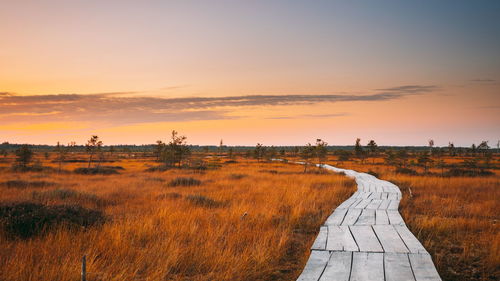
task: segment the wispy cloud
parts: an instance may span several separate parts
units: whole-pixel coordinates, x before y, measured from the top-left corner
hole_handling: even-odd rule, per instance
[[[484,83],[492,82],[496,82],[496,80],[487,78],[482,79],[478,78],[480,79],[472,79],[469,81],[473,82]]]
[[[324,103],[368,101],[386,101],[398,99],[410,95],[418,95],[432,92],[436,90],[436,86],[409,85],[391,88],[380,89],[373,93],[362,95],[358,94],[294,95],[251,95],[220,97],[203,97],[169,98],[142,96],[131,96],[134,92],[121,92],[90,94],[19,95],[4,92],[0,94],[0,121],[22,121],[41,122],[64,121],[81,121],[106,123],[123,125],[137,123],[175,121],[235,119],[239,108],[248,107],[298,105],[308,105]],[[348,113],[316,115],[300,115],[304,118],[322,118],[342,116]],[[276,117],[277,118],[297,118],[293,116]]]
[[[333,114],[305,114],[290,116],[276,116],[264,118],[267,119],[314,119],[327,118],[338,117],[347,116],[350,114],[346,113],[337,113]]]
[[[406,94],[421,94],[433,92],[441,88],[435,85],[404,85],[406,86],[401,86],[388,88],[376,89],[376,91],[383,92],[393,93]]]

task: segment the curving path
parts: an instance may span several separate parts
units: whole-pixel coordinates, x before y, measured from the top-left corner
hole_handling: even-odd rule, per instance
[[[326,169],[336,172],[342,172],[355,179],[358,186],[358,191],[340,205],[329,217],[321,228],[319,233],[311,249],[311,255],[302,273],[297,280],[324,281],[352,281],[356,280],[385,281],[399,281],[412,280],[416,281],[441,280],[429,254],[422,245],[406,226],[398,211],[398,207],[401,197],[401,192],[397,186],[387,181],[381,180],[369,174],[338,168],[328,165],[322,165]]]

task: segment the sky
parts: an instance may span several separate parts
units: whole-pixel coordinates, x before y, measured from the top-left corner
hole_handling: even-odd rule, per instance
[[[0,1],[0,142],[49,144],[75,142],[82,144],[95,133],[107,144],[148,144],[160,140],[167,141],[173,129],[186,136],[190,144],[217,145],[222,138],[226,145],[302,145],[320,138],[332,145],[353,144],[358,136],[364,144],[373,139],[380,145],[426,145],[430,138],[440,147],[452,142],[459,147],[486,140],[495,147],[500,135],[500,1],[423,0],[419,1],[300,1],[296,0],[130,1],[46,1]]]

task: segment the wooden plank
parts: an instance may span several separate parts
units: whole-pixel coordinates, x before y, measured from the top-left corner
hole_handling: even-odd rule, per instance
[[[376,185],[376,191],[377,193],[381,193],[385,191],[384,190],[383,186],[379,185]]]
[[[374,224],[379,225],[388,225],[389,223],[389,219],[386,210],[374,210],[377,212],[375,213],[376,223]]]
[[[385,252],[396,253],[408,253],[409,251],[405,245],[405,244],[397,232],[392,225],[374,225],[373,228]]]
[[[355,225],[374,225],[375,223],[375,210],[367,209],[363,209],[363,211],[356,222]]]
[[[397,231],[400,236],[411,253],[427,253],[427,252],[423,246],[418,240],[409,230],[405,225],[394,225],[395,230]]]
[[[328,218],[325,223],[325,225],[340,225],[344,219],[345,216],[348,210],[349,209],[341,209],[337,208]]]
[[[319,281],[349,281],[351,269],[352,252],[333,252],[327,265]]]
[[[348,209],[347,213],[342,223],[342,225],[354,225],[355,221],[356,222],[362,211],[362,209]]]
[[[308,261],[304,269],[300,275],[297,280],[300,281],[318,281],[321,276],[327,264],[330,257],[330,252],[326,251],[312,251]]]
[[[359,248],[348,226],[340,226],[341,231],[342,229],[343,235],[343,241],[342,239],[343,246],[343,250],[346,251],[359,251]]]
[[[383,192],[381,196],[381,199],[385,200],[383,199],[388,199],[388,194],[390,193],[384,192]]]
[[[344,250],[344,232],[340,227],[335,225],[330,225],[332,226],[328,226],[328,235],[326,243],[326,250],[333,251],[340,251]]]
[[[378,209],[378,208],[382,202],[382,200],[380,199],[373,199],[370,203],[366,208],[367,209]],[[379,193],[378,193],[376,194],[381,194]]]
[[[404,221],[400,214],[397,210],[387,210],[387,212],[390,224],[393,225],[404,225]]]
[[[368,192],[363,192],[362,195],[363,200],[364,199],[368,199],[370,197],[371,193],[372,192],[366,191]]]
[[[410,263],[416,280],[419,281],[440,281],[441,279],[435,267],[429,254],[414,254],[410,253],[409,256]]]
[[[326,248],[327,239],[328,233],[328,227],[324,226],[321,226],[320,229],[319,233],[314,242],[311,248],[311,250],[325,250]]]
[[[350,281],[384,281],[383,253],[374,253],[358,252],[354,252],[353,255],[351,274]]]
[[[386,281],[399,281],[403,280],[408,281],[415,281],[408,256],[407,254],[401,253],[384,253],[384,264]]]
[[[390,203],[390,200],[382,200],[381,204],[379,205],[378,209],[386,210],[388,207]]]
[[[383,249],[373,230],[371,226],[350,226],[349,229],[350,229],[355,240],[358,246],[360,251],[365,252],[383,252]]]
[[[398,200],[399,198],[399,194],[397,193],[391,192],[393,193],[389,193],[388,198],[390,200]]]
[[[389,207],[388,205],[387,210],[398,210],[399,204],[399,200],[390,200]]]
[[[372,199],[363,199],[361,202],[354,206],[356,207],[353,208],[362,209],[363,209],[371,203]]]
[[[357,204],[362,201],[362,199],[356,198],[351,198],[347,200],[342,203],[338,208],[342,208],[346,209],[350,207],[354,204]]]

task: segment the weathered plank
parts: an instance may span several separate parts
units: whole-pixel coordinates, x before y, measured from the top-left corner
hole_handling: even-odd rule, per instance
[[[334,225],[330,225],[329,227],[328,225],[328,235],[326,245],[326,249],[330,251],[343,251],[344,249],[344,239],[345,241],[344,235],[344,231],[338,226]]]
[[[356,223],[354,224],[357,225],[374,225],[375,223],[375,210],[369,209],[363,209],[363,210]]]
[[[416,280],[419,281],[440,281],[441,279],[435,268],[430,255],[428,254],[414,254],[410,253],[409,256],[410,263]]]
[[[342,225],[354,225],[355,221],[356,222],[360,215],[362,211],[362,209],[348,209],[347,213],[342,223]]]
[[[385,225],[389,224],[389,219],[386,210],[379,210],[377,209],[375,214],[376,220],[376,225]]]
[[[400,236],[411,253],[427,253],[427,252],[423,246],[418,240],[409,230],[406,226],[402,225],[394,225],[395,230],[397,231]]]
[[[389,206],[386,208],[389,210],[398,210],[399,204],[399,200],[390,200]]]
[[[399,198],[398,199],[398,194],[393,192],[394,193],[389,193],[388,195],[388,199],[391,200],[398,200]]]
[[[328,218],[325,223],[325,225],[340,225],[342,222],[343,221],[348,209],[341,209],[337,208]]]
[[[387,281],[414,281],[415,279],[411,268],[409,259],[407,254],[401,253],[384,253],[384,257],[385,279]]]
[[[371,226],[350,226],[349,229],[350,229],[357,244],[361,252],[383,252],[383,249],[378,240]]]
[[[362,199],[356,198],[349,198],[349,199],[343,202],[338,208],[343,208],[345,209],[350,207],[351,205],[359,203]]]
[[[404,224],[404,220],[403,219],[397,210],[387,210],[387,212],[390,224],[395,225],[400,225]]]
[[[326,251],[318,251],[312,250],[309,259],[303,271],[297,280],[304,281],[318,281],[321,276],[327,264],[330,257],[330,252]]]
[[[396,253],[408,253],[409,251],[401,238],[396,231],[392,225],[373,225],[373,228],[385,252]]]
[[[343,243],[344,251],[359,251],[359,247],[356,242],[348,226],[340,226],[340,228],[343,232],[344,236],[343,237]]]
[[[390,200],[382,200],[381,204],[379,205],[378,209],[385,210],[387,209],[390,203]]]
[[[372,199],[363,199],[360,203],[355,206],[354,208],[361,209],[363,209],[371,203]]]
[[[350,277],[352,256],[352,252],[333,252],[327,265],[321,277],[320,281],[349,281]]]
[[[326,226],[321,226],[320,229],[319,233],[314,242],[311,248],[311,250],[325,250],[326,248],[327,239],[328,235],[328,227]]]
[[[380,199],[373,199],[370,203],[366,208],[367,209],[378,209],[378,208],[382,202],[382,200]],[[382,193],[376,193],[380,195]]]
[[[351,274],[350,281],[384,281],[384,272],[383,257],[383,253],[354,252],[353,255]]]

